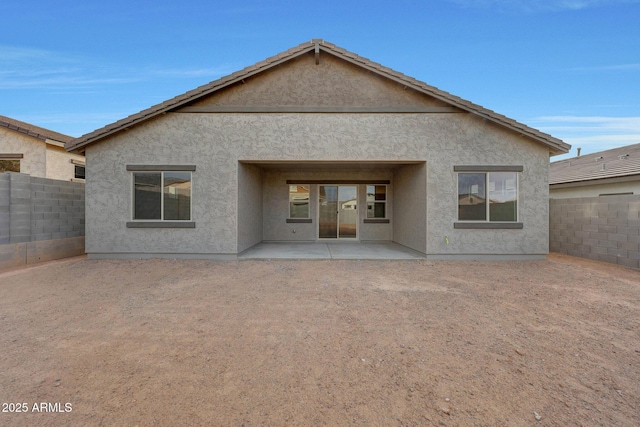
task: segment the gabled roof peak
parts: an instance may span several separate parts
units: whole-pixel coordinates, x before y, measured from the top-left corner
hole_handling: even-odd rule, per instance
[[[142,111],[80,137],[67,144],[67,150],[80,149],[90,144],[95,143],[111,135],[138,124],[158,115],[180,107],[283,63],[310,52],[315,52],[317,64],[321,51],[332,55],[394,81],[467,112],[474,114],[532,139],[547,146],[552,154],[566,153],[570,149],[569,145],[558,139],[487,109],[434,87],[337,46],[322,39],[315,38],[310,41],[301,44],[243,69],[199,87]]]

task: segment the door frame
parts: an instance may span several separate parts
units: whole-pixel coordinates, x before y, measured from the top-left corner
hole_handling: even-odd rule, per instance
[[[325,242],[336,241],[359,241],[360,237],[359,229],[360,207],[360,193],[359,184],[336,184],[329,183],[325,184],[318,184],[316,201],[317,207],[316,216],[318,225],[316,229],[316,233],[317,239]],[[337,189],[337,202],[339,206],[340,187],[354,187],[356,191],[356,204],[355,237],[340,237],[339,227],[340,225],[340,208],[336,215],[336,224],[337,226],[336,237],[320,237],[320,228],[321,224],[320,219],[321,212],[320,201],[320,196],[321,192],[319,188],[323,186],[339,187]]]

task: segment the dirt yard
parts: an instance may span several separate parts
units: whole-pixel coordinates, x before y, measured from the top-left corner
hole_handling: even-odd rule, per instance
[[[254,426],[374,425],[385,426],[639,426],[640,416],[640,272],[576,258],[553,255],[547,261],[495,263],[407,261],[255,261],[224,262],[155,260],[135,261],[92,261],[76,258],[0,274],[0,426],[187,425]]]

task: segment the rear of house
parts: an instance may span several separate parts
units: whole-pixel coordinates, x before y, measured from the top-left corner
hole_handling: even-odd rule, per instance
[[[67,144],[67,149],[82,152],[88,157],[86,247],[90,258],[139,257],[181,257],[231,259],[261,241],[394,241],[434,259],[542,259],[548,252],[548,156],[569,151],[567,143],[387,68],[321,40],[314,40],[86,135]]]

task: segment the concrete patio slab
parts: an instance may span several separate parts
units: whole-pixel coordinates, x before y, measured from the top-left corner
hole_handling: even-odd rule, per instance
[[[393,242],[261,242],[247,250],[238,257],[242,259],[367,259],[391,259],[396,260],[425,259],[423,254]]]

